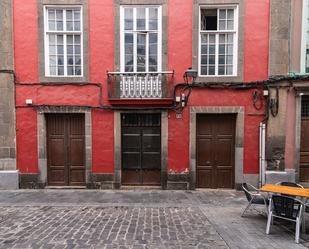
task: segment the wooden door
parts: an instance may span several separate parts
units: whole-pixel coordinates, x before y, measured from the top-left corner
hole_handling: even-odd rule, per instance
[[[85,131],[84,122],[84,115],[74,114],[52,114],[50,115],[46,115],[47,125],[47,153],[48,175],[48,184],[54,186],[81,186],[85,185],[85,158],[84,129]]]
[[[123,114],[122,117],[122,184],[127,185],[160,185],[161,179],[161,120],[161,114]]]
[[[196,158],[197,174],[197,188],[234,188],[234,165],[235,143],[235,128],[236,116],[231,114],[210,115],[206,114],[199,114],[197,117],[196,152],[197,152]]]
[[[302,109],[301,116],[302,114],[301,127],[301,136],[300,155],[300,181],[305,182],[309,182],[309,96],[303,96],[302,99]]]

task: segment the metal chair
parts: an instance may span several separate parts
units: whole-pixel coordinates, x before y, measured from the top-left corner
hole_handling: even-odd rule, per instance
[[[245,213],[253,204],[256,205],[265,205],[266,215],[268,212],[268,205],[269,201],[261,194],[259,190],[250,184],[246,183],[242,183],[242,188],[245,194],[248,201],[249,202],[247,206],[244,210],[241,215],[241,217],[243,217]]]
[[[266,234],[270,234],[270,228],[273,218],[277,218],[286,220],[291,221],[296,223],[295,242],[299,243],[300,232],[300,228],[302,220],[303,204],[301,201],[291,197],[279,195],[272,195],[270,201],[268,217],[266,230]]]

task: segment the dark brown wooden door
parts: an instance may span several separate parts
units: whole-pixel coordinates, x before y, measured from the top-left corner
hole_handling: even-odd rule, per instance
[[[196,160],[197,166],[197,188],[234,188],[234,163],[235,141],[235,123],[236,119],[235,115],[225,114],[215,115],[201,114],[197,116],[197,125],[196,144],[197,156]]]
[[[47,140],[48,184],[54,186],[81,186],[85,185],[85,165],[84,124],[84,115],[74,114],[59,114],[55,115],[46,115],[47,125]]]
[[[302,99],[302,109],[301,132],[301,136],[300,155],[300,181],[307,182],[309,182],[309,96],[303,96]]]
[[[161,114],[123,114],[122,117],[122,184],[127,185],[160,185],[161,165]]]

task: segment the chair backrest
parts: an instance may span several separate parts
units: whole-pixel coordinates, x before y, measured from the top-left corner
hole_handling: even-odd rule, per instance
[[[297,183],[293,182],[280,182],[278,183],[277,184],[277,185],[286,186],[292,187],[305,188],[303,186]]]
[[[301,202],[293,198],[287,196],[277,195],[272,195],[271,199],[272,199],[273,206],[273,210],[274,210],[276,216],[284,217],[285,218],[295,220],[296,218],[299,214],[301,206]]]
[[[252,195],[251,197],[250,191],[248,187],[248,184],[247,183],[243,183],[242,186],[242,188],[245,194],[248,201],[250,202],[252,199]]]

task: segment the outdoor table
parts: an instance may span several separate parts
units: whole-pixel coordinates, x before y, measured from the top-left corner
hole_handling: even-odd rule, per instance
[[[307,188],[302,188],[286,186],[270,184],[266,184],[260,188],[260,191],[270,193],[275,193],[289,195],[299,197],[303,200],[303,230],[302,228],[303,234],[305,231],[305,219],[304,215],[305,211],[305,207],[307,200],[309,197],[309,189]]]

